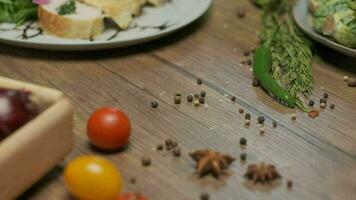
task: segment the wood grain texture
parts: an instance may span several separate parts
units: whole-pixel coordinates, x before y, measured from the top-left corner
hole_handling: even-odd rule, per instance
[[[153,200],[191,200],[198,199],[201,192],[208,191],[213,199],[356,199],[356,181],[352,177],[356,168],[356,89],[347,87],[342,79],[343,75],[356,76],[355,60],[350,59],[321,46],[316,46],[325,62],[313,64],[315,87],[312,99],[318,100],[324,92],[329,92],[330,102],[335,103],[336,107],[334,111],[327,109],[317,118],[312,120],[303,113],[279,105],[260,89],[251,86],[251,73],[246,66],[240,66],[240,62],[247,59],[242,52],[255,47],[258,41],[257,32],[260,20],[259,11],[246,0],[217,0],[205,16],[185,29],[161,40],[133,47],[109,51],[72,53],[36,51],[16,48],[0,45],[0,75],[51,87],[62,90],[76,108],[75,129],[76,149],[65,159],[68,161],[81,154],[96,154],[104,156],[116,163],[123,173],[126,191],[138,191],[144,193]],[[129,115],[133,125],[133,133],[130,144],[125,151],[109,154],[104,154],[90,149],[85,133],[86,121],[91,113],[100,106],[114,106],[122,109]],[[210,148],[239,157],[240,152],[246,152],[248,156],[246,165],[238,161],[234,163],[226,176],[219,180],[209,177],[199,179],[194,173],[194,163],[188,156],[189,151],[201,148]],[[282,174],[283,178],[280,185],[269,191],[260,191],[255,187],[249,188],[242,176],[248,164],[262,161],[275,164]],[[56,168],[35,187],[24,195],[21,199],[70,199],[63,182],[60,168]],[[178,140],[183,152],[182,158],[175,158],[169,153],[156,152],[153,148],[167,138]],[[185,102],[185,95],[192,93],[198,93],[203,90],[207,92],[207,106],[195,107]],[[265,136],[260,136],[256,122],[257,116],[265,116],[267,130]],[[244,118],[237,110],[242,107],[251,114],[253,122],[250,128],[244,128]],[[152,166],[145,168],[141,166],[140,159],[144,155],[149,155],[153,160]],[[180,106],[173,103],[174,92],[183,92],[183,102]],[[239,148],[238,143],[240,137],[246,137],[249,141],[246,149]],[[242,8],[247,10],[246,18],[238,19],[235,12]],[[288,190],[285,184],[288,179],[294,180],[293,190]],[[159,109],[151,109],[150,101],[159,101]],[[290,113],[297,113],[298,117],[296,123],[290,120]],[[130,176],[135,176],[138,182],[135,186],[129,183]],[[228,99],[232,95],[237,96],[237,103],[233,103]],[[280,124],[274,130],[271,125],[272,119]],[[203,79],[203,85],[199,86],[195,83],[198,77]]]

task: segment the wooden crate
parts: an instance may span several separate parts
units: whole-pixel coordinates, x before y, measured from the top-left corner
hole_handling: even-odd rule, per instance
[[[0,77],[0,87],[16,89],[25,89],[31,91],[43,108],[43,111],[35,118],[23,126],[10,136],[0,142],[0,200],[7,200],[13,199],[22,193],[43,176],[47,172],[62,160],[71,150],[73,146],[73,116],[74,112],[72,107],[61,92],[56,90],[35,85],[14,80]]]

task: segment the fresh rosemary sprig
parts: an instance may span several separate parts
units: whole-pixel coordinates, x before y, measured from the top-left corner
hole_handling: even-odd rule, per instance
[[[308,97],[312,93],[313,85],[313,79],[311,65],[311,61],[313,56],[311,48],[312,44],[309,40],[299,29],[293,20],[291,14],[291,4],[289,0],[258,0],[254,2],[263,7],[263,29],[261,35],[262,43],[272,37],[273,30],[275,30],[277,26],[279,30],[275,36],[271,44],[272,54],[273,59],[272,72],[271,71],[273,77],[278,83],[281,86],[287,90],[290,96],[298,99],[298,94],[303,94]],[[302,101],[300,101],[300,107],[304,107]]]

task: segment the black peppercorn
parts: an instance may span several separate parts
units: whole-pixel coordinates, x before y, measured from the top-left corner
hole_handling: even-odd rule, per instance
[[[169,138],[165,140],[165,145],[167,146],[171,146],[173,142],[171,138],[170,140]]]
[[[232,96],[231,99],[231,101],[235,102],[237,98],[235,97],[237,96]]]
[[[245,50],[243,54],[245,55],[243,56],[247,56],[246,57],[250,55],[250,51],[249,50]]]
[[[309,101],[309,105],[310,107],[314,106],[315,102],[312,100]]]
[[[243,137],[241,138],[240,139],[240,145],[246,145],[247,143],[247,139]]]
[[[246,120],[250,120],[251,118],[251,116],[248,112],[247,114],[246,112],[245,117]]]
[[[258,87],[260,85],[259,81],[255,78],[254,77],[252,84],[254,87]]]
[[[199,97],[199,103],[201,104],[205,104],[205,98],[201,97],[200,99]]]
[[[240,156],[240,160],[244,162],[245,160],[246,162],[247,154],[245,153],[241,153]]]
[[[188,95],[187,98],[187,102],[192,102],[194,97],[192,96],[194,95]]]
[[[335,104],[330,104],[330,109],[334,109],[335,108]]]
[[[257,119],[259,124],[263,124],[265,120],[266,119],[262,116],[259,116]]]
[[[200,85],[202,84],[202,79],[198,78],[197,80],[197,84]]]
[[[249,59],[246,61],[247,65],[251,65],[252,64],[252,60],[250,59]]]
[[[149,166],[151,164],[151,160],[150,157],[146,156],[144,156],[141,158],[141,162],[143,166]]]
[[[200,94],[201,97],[205,97],[206,96],[206,92],[205,91],[201,91]]]
[[[324,93],[323,96],[324,98],[328,98],[328,93]]]
[[[181,97],[179,96],[175,96],[174,99],[174,103],[176,104],[180,104],[181,102]]]
[[[156,148],[156,149],[160,151],[163,150],[164,146],[163,144],[158,144]]]
[[[154,101],[152,102],[151,103],[151,107],[153,108],[157,108],[158,106],[158,102]]]

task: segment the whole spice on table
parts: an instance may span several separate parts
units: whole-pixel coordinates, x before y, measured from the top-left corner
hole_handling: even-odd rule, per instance
[[[320,106],[320,108],[324,109],[325,107],[326,109],[326,104],[325,103],[321,103]]]
[[[247,120],[251,120],[251,115],[248,113],[245,114],[245,119]]]
[[[232,102],[235,102],[237,98],[235,97],[237,96],[232,96],[231,99]]]
[[[247,65],[251,65],[252,64],[252,60],[250,59],[249,58],[246,62]]]
[[[151,165],[151,161],[150,157],[149,157],[146,155],[141,158],[141,162],[143,166],[150,166]]]
[[[247,154],[245,153],[241,153],[240,156],[240,161],[245,162],[247,157]]]
[[[274,165],[262,163],[260,164],[253,164],[248,166],[248,169],[246,173],[245,172],[245,177],[249,180],[255,183],[269,183],[276,180],[281,178],[281,176]]]
[[[164,146],[163,144],[158,144],[156,148],[156,149],[160,151],[163,150]]]
[[[209,200],[210,197],[208,193],[205,192],[200,195],[200,200]]]
[[[158,106],[158,102],[154,101],[152,102],[151,103],[151,107],[153,108],[157,108]]]
[[[319,102],[322,103],[326,104],[327,103],[327,99],[325,98],[321,98]]]
[[[310,100],[308,105],[311,107],[314,106],[315,102],[312,100]]]
[[[194,100],[194,105],[195,107],[199,107],[200,103],[199,100]]]
[[[344,76],[343,79],[344,81],[348,81],[349,77],[348,76]]]
[[[180,104],[181,102],[181,97],[179,96],[175,96],[174,99],[174,103],[176,104]]]
[[[206,98],[202,97],[200,98],[199,99],[199,103],[204,104],[205,104],[205,99]]]
[[[169,138],[168,137],[165,141],[165,145],[167,146],[171,146],[173,142],[173,140]]]
[[[244,18],[245,18],[246,14],[246,10],[241,8],[239,9],[238,9],[237,13],[237,17],[241,19]]]
[[[181,97],[182,96],[181,92],[178,92],[174,95],[177,96]]]
[[[247,144],[247,139],[243,137],[241,137],[239,143],[241,144],[239,145],[246,146]]]
[[[242,114],[244,113],[244,108],[239,108],[239,113]]]
[[[287,182],[287,186],[290,190],[293,186],[293,184],[292,180],[288,180]]]
[[[249,126],[250,124],[250,120],[249,119],[245,119],[245,126]]]
[[[308,116],[311,118],[315,118],[319,116],[319,111],[313,110],[309,112],[308,111]]]
[[[259,130],[260,134],[264,134],[266,130],[264,127],[260,127]]]
[[[349,78],[347,81],[347,85],[350,87],[356,87],[356,79],[352,78]]]
[[[197,84],[200,85],[201,85],[203,81],[201,80],[203,79],[199,78],[197,80]]]
[[[324,93],[323,96],[326,100],[329,96],[328,93]]]
[[[252,84],[254,87],[258,87],[260,84],[259,80],[255,78],[254,77]]]
[[[187,102],[193,102],[194,96],[193,98],[193,94],[192,96],[191,94],[187,96]]]
[[[181,155],[181,149],[178,147],[177,147],[173,149],[173,155],[176,157],[180,157]]]
[[[211,174],[217,178],[219,178],[220,174],[230,166],[235,160],[234,158],[228,155],[217,152],[207,149],[205,150],[197,150],[191,153],[190,154],[191,158],[197,163],[196,165],[196,169],[197,173],[201,176],[205,176],[206,175]]]
[[[250,51],[248,50],[246,50],[243,52],[244,56],[248,57],[250,55]]]
[[[201,97],[206,97],[206,92],[205,91],[201,91],[200,94]]]
[[[335,104],[330,104],[330,109],[334,109],[335,108]]]
[[[273,128],[276,128],[278,124],[277,121],[273,121],[272,124]]]
[[[259,124],[263,124],[265,120],[266,119],[262,116],[259,116],[257,119],[257,120]]]

